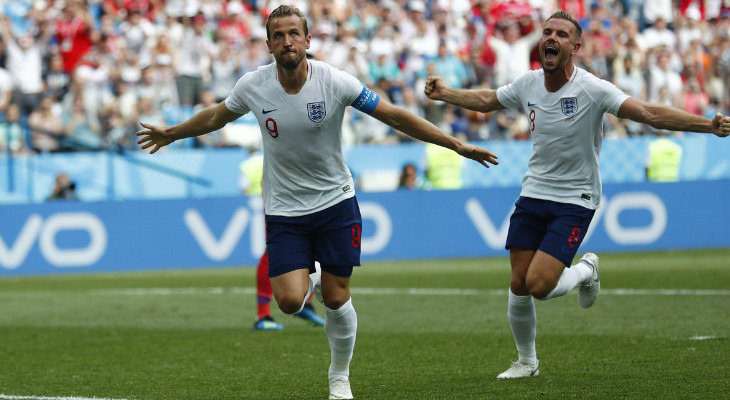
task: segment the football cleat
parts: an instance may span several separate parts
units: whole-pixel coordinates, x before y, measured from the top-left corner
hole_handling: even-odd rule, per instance
[[[316,313],[310,302],[304,305],[303,310],[293,315],[305,320],[311,322],[316,325],[324,325],[324,319],[318,315]]]
[[[345,376],[334,376],[329,378],[329,382],[330,394],[329,399],[354,399],[350,388],[349,378]]]
[[[587,253],[580,259],[592,268],[592,275],[588,280],[580,284],[579,285],[579,302],[582,308],[590,308],[596,301],[600,291],[600,281],[598,269],[599,257],[593,253]]]
[[[516,378],[533,377],[539,375],[539,360],[534,364],[525,364],[518,362],[513,362],[510,367],[510,368],[505,371],[497,376],[498,379],[509,379]]]
[[[284,326],[278,323],[270,316],[266,316],[257,320],[254,324],[254,330],[271,331],[276,330],[280,330],[284,329]]]

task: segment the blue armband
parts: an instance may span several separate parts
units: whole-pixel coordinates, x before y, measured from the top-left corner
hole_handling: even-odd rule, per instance
[[[355,101],[350,105],[360,111],[369,114],[374,110],[379,102],[380,98],[377,93],[366,87],[364,87],[362,91]]]

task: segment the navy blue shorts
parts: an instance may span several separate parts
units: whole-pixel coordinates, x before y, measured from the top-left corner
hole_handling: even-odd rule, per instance
[[[294,217],[266,215],[267,248],[269,253],[269,276],[274,277],[298,269],[307,268],[314,272],[314,261],[319,261],[323,270],[338,276],[349,277],[352,273],[352,266],[360,266],[362,218],[356,198],[352,197],[324,210],[307,215]]]
[[[574,257],[585,236],[595,211],[581,206],[525,197],[520,197],[515,205],[515,210],[510,219],[510,224],[506,244],[507,251],[512,247],[519,247],[534,250],[540,250],[562,261],[567,267],[571,266]]]

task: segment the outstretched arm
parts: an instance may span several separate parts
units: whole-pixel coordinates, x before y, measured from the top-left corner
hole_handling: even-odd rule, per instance
[[[708,133],[712,133],[720,137],[727,137],[730,133],[730,118],[719,113],[711,120],[707,118],[689,113],[681,109],[665,106],[652,104],[630,97],[624,101],[619,110],[617,116],[620,118],[630,119],[637,122],[647,124],[657,129],[662,129],[676,131],[684,131]]]
[[[135,134],[140,137],[137,143],[141,145],[141,149],[146,149],[152,147],[150,154],[156,153],[159,149],[177,140],[195,136],[199,136],[220,129],[228,123],[240,117],[242,115],[229,110],[226,106],[224,101],[217,105],[206,108],[197,113],[187,120],[171,127],[166,127],[156,126],[141,122],[140,123],[145,129],[139,131]]]
[[[430,99],[443,101],[464,108],[485,113],[506,108],[497,100],[497,91],[490,89],[456,89],[447,87],[445,83],[441,77],[429,76],[426,81],[424,92]]]
[[[496,165],[498,164],[496,155],[485,149],[464,142],[456,138],[443,133],[439,128],[426,120],[406,110],[381,99],[370,115],[395,129],[405,133],[414,138],[422,141],[432,143],[453,150],[462,156],[476,161],[488,168],[490,163]]]

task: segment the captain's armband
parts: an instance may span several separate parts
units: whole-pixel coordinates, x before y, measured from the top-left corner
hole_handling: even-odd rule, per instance
[[[372,90],[366,87],[365,86],[360,94],[351,105],[354,108],[358,110],[367,114],[371,114],[376,107],[380,100],[380,96]]]

